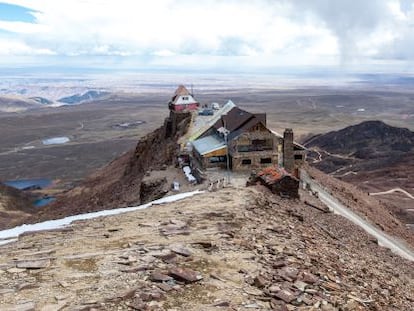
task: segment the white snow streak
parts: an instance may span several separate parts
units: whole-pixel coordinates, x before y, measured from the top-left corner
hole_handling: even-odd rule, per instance
[[[116,215],[128,212],[144,209],[154,205],[173,202],[199,194],[203,193],[205,191],[196,190],[196,191],[177,194],[165,197],[139,206],[122,208],[113,209],[71,216],[60,219],[47,221],[30,225],[25,224],[6,230],[0,231],[0,245],[1,245],[16,241],[18,236],[26,232],[30,232],[57,229],[65,227],[78,220],[86,220],[104,216]]]

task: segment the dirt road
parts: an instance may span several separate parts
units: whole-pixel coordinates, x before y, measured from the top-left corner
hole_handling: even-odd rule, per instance
[[[337,200],[325,190],[314,180],[310,178],[306,171],[302,170],[301,173],[301,180],[308,185],[312,191],[317,193],[318,198],[337,214],[338,214],[346,218],[363,229],[378,240],[378,244],[391,250],[395,253],[409,260],[414,261],[414,252],[407,246],[377,228],[353,212]]]

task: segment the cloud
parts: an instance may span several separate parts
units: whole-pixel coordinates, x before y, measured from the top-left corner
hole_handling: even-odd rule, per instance
[[[52,51],[48,49],[44,48],[34,48],[28,45],[17,40],[10,39],[8,40],[0,39],[0,55],[4,56],[11,55],[15,56],[38,55],[54,55],[56,54]]]
[[[344,63],[348,62],[359,55],[364,55],[364,51],[360,48],[365,47],[364,41],[375,41],[380,32],[384,30],[384,25],[386,28],[387,21],[392,17],[388,6],[388,2],[383,0],[367,1],[360,1],[338,0],[333,1],[327,0],[314,0],[310,1],[304,0],[292,0],[298,10],[310,14],[317,20],[325,25],[337,39],[341,60]]]
[[[196,1],[182,0],[163,0],[141,1],[124,0],[110,1],[97,0],[67,1],[43,0],[5,0],[8,3],[28,8],[34,18],[33,22],[21,21],[5,21],[0,19],[0,39],[7,40],[1,31],[13,32],[13,43],[21,47],[15,51],[11,48],[4,49],[3,54],[13,56],[24,51],[38,55],[42,53],[69,57],[96,58],[110,56],[119,59],[136,59],[154,64],[196,63],[204,61],[209,64],[234,64],[238,66],[241,58],[246,66],[291,66],[344,64],[400,55],[404,54],[407,59],[414,56],[403,51],[411,46],[408,25],[413,13],[412,0],[400,0],[351,1],[347,0],[227,0],[223,1],[215,0]],[[384,48],[397,41],[401,42],[394,53],[384,52]]]

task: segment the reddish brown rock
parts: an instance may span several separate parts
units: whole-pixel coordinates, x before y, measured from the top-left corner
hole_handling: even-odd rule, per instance
[[[173,246],[169,249],[173,252],[177,254],[182,256],[187,257],[191,256],[192,254],[187,248],[180,246]]]
[[[280,274],[281,277],[288,281],[292,281],[291,282],[296,280],[299,272],[299,270],[295,268],[291,267],[285,267],[281,269]]]
[[[283,302],[289,303],[295,299],[296,298],[294,294],[290,291],[285,289],[282,289],[274,294],[275,297],[279,299],[285,301]]]
[[[254,280],[253,285],[259,288],[262,288],[266,286],[267,282],[265,278],[261,275],[257,275],[259,276],[256,276]]]
[[[186,268],[174,268],[169,271],[169,275],[173,277],[175,279],[179,281],[182,281],[186,283],[191,283],[199,281],[202,279],[202,276],[197,272],[193,270]]]
[[[309,272],[303,272],[302,276],[302,280],[307,283],[309,284],[313,284],[317,282],[318,282],[319,278],[313,274]]]
[[[286,266],[286,262],[283,260],[279,260],[277,261],[276,261],[272,264],[273,268],[278,269],[283,267]]]
[[[166,282],[171,280],[174,279],[170,276],[157,271],[155,271],[151,273],[150,277],[151,281],[156,282]]]
[[[339,286],[337,283],[326,281],[328,282],[325,282],[320,286],[328,290],[333,291],[337,291],[341,290],[340,284]]]

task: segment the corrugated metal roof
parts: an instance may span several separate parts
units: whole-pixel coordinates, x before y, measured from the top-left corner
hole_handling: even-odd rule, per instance
[[[192,135],[191,136],[189,140],[193,141],[199,137],[212,127],[221,117],[222,115],[227,113],[236,106],[235,105],[230,99],[221,109],[217,111],[207,124],[202,127],[199,129]]]
[[[225,141],[221,138],[215,135],[211,135],[206,137],[198,139],[192,142],[192,143],[194,147],[200,155],[203,155],[226,147]]]

